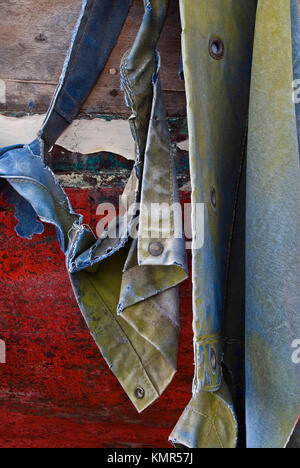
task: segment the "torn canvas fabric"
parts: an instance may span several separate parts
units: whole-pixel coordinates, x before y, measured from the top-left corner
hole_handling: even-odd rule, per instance
[[[273,448],[298,445],[299,426],[293,435],[300,411],[299,389],[300,377],[299,363],[293,358],[294,344],[300,337],[300,235],[299,108],[293,90],[299,78],[299,24],[296,0],[180,0],[182,26],[183,72],[186,85],[193,215],[193,314],[195,375],[191,400],[170,437],[175,447],[216,448],[252,447]],[[17,206],[18,235],[29,238],[43,231],[42,221],[55,225],[77,301],[87,324],[106,361],[138,411],[144,410],[162,394],[176,373],[179,325],[178,285],[188,277],[184,237],[177,225],[174,213],[160,211],[157,225],[152,225],[152,206],[174,207],[179,201],[173,154],[160,82],[160,56],[156,47],[167,13],[169,0],[144,0],[144,16],[136,41],[121,61],[121,85],[131,112],[130,125],[135,144],[134,167],[123,195],[124,204],[133,207],[129,214],[122,212],[98,240],[74,210],[43,157],[76,116],[102,70],[116,42],[132,0],[84,0],[59,83],[40,133],[33,143],[0,149],[0,174],[9,200]],[[202,227],[194,214],[204,204],[205,245],[200,246],[195,242]],[[169,221],[169,236],[165,228]]]

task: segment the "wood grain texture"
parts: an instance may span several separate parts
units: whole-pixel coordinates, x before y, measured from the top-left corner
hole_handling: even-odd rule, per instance
[[[6,91],[6,103],[0,102],[0,111],[46,112],[58,81],[73,29],[81,8],[81,0],[13,0],[7,0],[0,3],[0,80],[5,81]],[[83,107],[83,113],[104,113],[122,115],[128,115],[129,111],[124,102],[123,94],[120,89],[120,81],[119,68],[121,57],[132,45],[141,22],[144,8],[142,0],[134,0],[134,2],[118,42],[95,88]],[[178,0],[171,0],[168,16],[159,46],[162,57],[162,79],[167,108],[169,115],[185,114],[185,101],[184,84],[178,75],[181,52],[180,35],[181,31]],[[109,73],[112,68],[118,71],[113,75]]]
[[[180,288],[181,332],[178,371],[172,383],[162,397],[142,414],[138,414],[109,370],[91,337],[75,301],[54,229],[47,226],[43,235],[34,237],[33,241],[21,240],[14,232],[15,221],[12,207],[0,196],[0,339],[6,343],[7,363],[0,365],[0,447],[30,447],[34,448],[65,447],[149,447],[153,448],[170,447],[167,438],[190,398],[193,373],[192,324],[192,285],[189,279]],[[0,112],[45,112],[57,83],[75,22],[81,6],[81,0],[6,0],[0,2]],[[73,207],[84,215],[84,222],[96,229],[96,206],[103,201],[116,204],[131,167],[129,162],[118,156],[107,153],[84,155],[68,152],[56,146],[47,157],[49,164],[64,182]],[[105,114],[127,116],[129,111],[125,106],[119,83],[120,77],[109,73],[110,68],[118,70],[121,56],[132,44],[143,14],[142,0],[135,0],[117,45],[96,87],[84,106],[83,114]],[[180,57],[180,26],[177,0],[171,0],[170,12],[159,46],[162,57],[162,78],[166,102],[169,115],[185,115],[184,86],[177,73]],[[187,152],[177,150],[177,164],[180,186],[188,182]],[[187,136],[185,130],[179,130],[178,122],[170,120],[173,141],[184,141]],[[81,177],[88,189],[76,188],[76,175]],[[189,192],[181,191],[182,202],[189,202]]]
[[[59,249],[54,229],[48,226],[43,235],[34,237],[33,241],[25,241],[17,237],[14,231],[16,221],[13,215],[14,209],[0,198],[0,339],[6,342],[7,364],[0,364],[0,447],[169,447],[168,436],[190,398],[193,372],[191,284],[188,280],[182,287],[180,296],[182,326],[179,369],[174,381],[159,401],[139,416],[105,363],[86,326],[75,300],[65,267],[64,259]],[[0,77],[5,83],[5,100],[0,99],[0,111],[33,113],[46,111],[58,80],[74,24],[79,12],[81,0],[9,0],[0,3]],[[68,152],[56,145],[46,160],[64,183],[74,209],[84,215],[84,221],[95,229],[97,221],[96,206],[102,202],[117,203],[131,168],[130,162],[119,156],[106,153],[83,155]],[[135,0],[119,41],[97,85],[84,107],[83,114],[104,114],[128,116],[119,82],[119,73],[112,75],[108,72],[112,68],[119,70],[120,57],[132,44],[143,14],[142,0]],[[177,74],[180,57],[180,27],[177,1],[172,1],[169,17],[160,44],[163,61],[162,75],[169,115],[185,114],[185,97],[183,85]],[[178,150],[178,169],[181,186],[188,180],[187,154]],[[173,142],[186,139],[185,123],[170,119]],[[89,189],[75,188],[79,177]],[[189,194],[182,191],[182,199],[189,199]]]

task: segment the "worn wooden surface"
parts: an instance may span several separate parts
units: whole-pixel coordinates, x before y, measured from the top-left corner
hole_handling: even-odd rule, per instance
[[[18,238],[13,230],[16,224],[13,208],[0,196],[0,435],[0,447],[171,447],[166,440],[190,398],[193,372],[192,327],[192,285],[189,279],[180,288],[181,331],[178,374],[162,397],[142,414],[138,414],[109,370],[90,335],[75,301],[54,229],[47,226],[44,234],[29,241]],[[58,80],[74,24],[80,8],[81,0],[0,0],[0,111],[8,115],[22,113],[42,113],[46,111]],[[57,145],[47,157],[48,162],[64,186],[75,210],[84,214],[84,222],[95,228],[97,222],[96,207],[101,202],[116,203],[131,169],[131,162],[109,152],[85,155],[69,152]],[[178,117],[169,120],[173,143],[187,139],[186,120],[177,118],[185,114],[185,101],[184,86],[177,73],[180,57],[180,26],[177,0],[172,0],[169,16],[159,47],[163,58],[162,79],[169,116]],[[111,68],[119,69],[120,57],[132,44],[143,13],[142,0],[135,0],[119,41],[94,91],[84,106],[83,114],[108,114],[112,116],[128,116],[119,84],[120,76],[108,73]],[[178,149],[176,162],[182,202],[189,202],[188,154]],[[3,341],[6,347],[6,363],[2,364]]]
[[[191,284],[189,280],[180,288],[181,320],[182,326],[178,374],[161,399],[139,416],[102,358],[82,318],[71,288],[54,229],[47,226],[44,234],[28,241],[18,238],[15,233],[14,208],[0,197],[0,339],[6,344],[6,364],[0,364],[0,447],[169,447],[168,436],[190,398],[193,372]],[[42,113],[46,111],[58,80],[70,38],[82,0],[7,0],[0,2],[0,110],[7,115],[23,113]],[[96,208],[100,202],[117,203],[132,166],[131,162],[117,155],[107,152],[81,155],[56,146],[46,159],[64,186],[75,210],[84,214],[84,221],[95,229],[97,221]],[[183,82],[177,77],[180,58],[180,26],[177,0],[172,1],[168,19],[160,44],[163,62],[162,77],[168,111],[171,118],[169,122],[173,143],[187,139],[186,121],[177,117],[185,114],[185,96]],[[143,14],[143,0],[135,0],[119,41],[94,91],[84,106],[82,114],[108,114],[112,117],[129,115],[120,88],[120,75],[108,73],[112,67],[118,71],[121,56],[132,44]],[[178,149],[176,158],[182,201],[189,201],[187,153]]]
[[[69,46],[71,35],[81,7],[81,0],[13,0],[0,1],[0,79],[5,83],[5,103],[0,98],[0,111],[18,112],[46,112],[60,75],[66,52]],[[131,47],[139,27],[144,9],[142,0],[134,0],[133,4],[118,43],[114,50],[104,71],[83,109],[83,113],[104,113],[122,115],[128,115],[120,85],[119,65],[122,55]],[[171,5],[166,23],[159,46],[162,57],[162,80],[165,93],[165,99],[169,115],[185,114],[185,100],[184,85],[178,75],[181,54],[180,45],[180,37],[181,29],[179,15],[178,0],[171,0]],[[112,68],[118,71],[113,75],[109,73]]]

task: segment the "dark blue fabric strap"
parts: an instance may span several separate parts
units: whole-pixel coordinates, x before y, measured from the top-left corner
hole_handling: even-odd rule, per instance
[[[107,61],[117,41],[133,0],[83,0],[82,11],[73,34],[71,46],[68,53],[58,87],[55,93],[41,132],[41,136],[45,144],[45,150],[50,149],[58,138],[77,115],[84,102],[93,88]]]

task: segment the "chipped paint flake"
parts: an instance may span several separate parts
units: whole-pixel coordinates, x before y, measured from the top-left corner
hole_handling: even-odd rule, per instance
[[[189,139],[186,140],[177,144],[178,148],[185,151],[189,151]]]
[[[6,86],[5,81],[4,81],[0,79],[0,104],[6,104]]]
[[[76,120],[64,133],[56,143],[69,151],[84,154],[90,154],[105,151],[120,155],[129,160],[135,160],[135,149],[129,125],[127,120],[113,119],[111,120],[96,118],[92,120]],[[0,115],[0,125],[1,129],[0,142],[0,147],[9,146],[18,143],[29,144],[36,136],[44,121],[44,115],[37,115],[21,117],[8,117]]]

